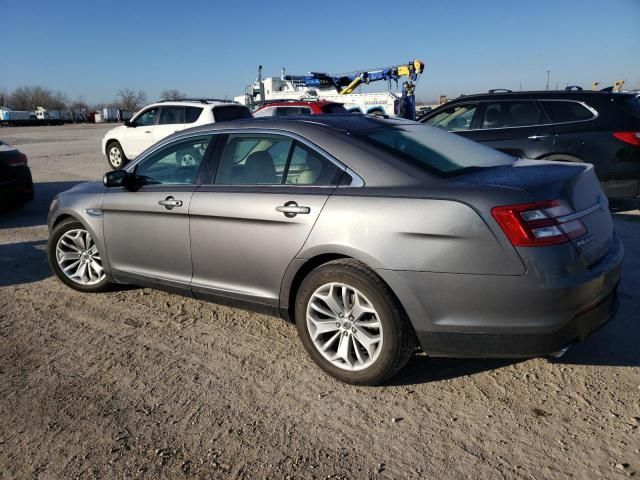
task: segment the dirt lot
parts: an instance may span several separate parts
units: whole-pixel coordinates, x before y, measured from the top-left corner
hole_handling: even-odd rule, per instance
[[[416,356],[392,384],[378,389],[346,386],[323,375],[305,355],[292,326],[281,320],[146,289],[128,289],[107,294],[87,295],[71,291],[52,277],[46,262],[46,213],[52,196],[81,180],[98,178],[107,167],[99,151],[99,140],[108,127],[100,126],[1,128],[0,137],[28,154],[33,173],[37,199],[19,212],[0,215],[0,478],[362,478],[622,478],[640,474],[640,212],[617,212],[615,225],[627,248],[620,310],[616,319],[583,344],[575,346],[561,360],[498,361],[452,360]]]

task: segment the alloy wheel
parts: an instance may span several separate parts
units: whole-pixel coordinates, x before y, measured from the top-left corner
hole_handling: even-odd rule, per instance
[[[121,152],[119,148],[115,146],[112,146],[109,150],[109,160],[112,165],[117,168],[121,166],[122,162],[122,156]]]
[[[383,330],[378,314],[372,304],[363,293],[348,284],[335,282],[323,285],[312,294],[307,306],[306,319],[307,329],[313,344],[323,357],[337,367],[349,371],[356,371],[368,368],[376,361],[382,349],[383,339]]]
[[[66,232],[59,238],[56,247],[56,257],[57,263],[61,271],[72,281],[81,285],[94,285],[102,281],[105,277],[101,259],[97,247],[87,230],[81,229],[74,229]]]

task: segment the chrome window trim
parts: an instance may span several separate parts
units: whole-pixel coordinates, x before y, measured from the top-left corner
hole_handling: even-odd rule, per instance
[[[298,141],[349,174],[352,178],[352,182],[348,185],[334,185],[331,187],[361,187],[365,185],[365,181],[361,176],[323,149],[296,133],[288,130],[263,128],[235,128],[231,127],[179,134],[168,139],[164,139],[139,155],[136,159],[125,167],[126,171],[131,172],[140,163],[152,155],[160,149],[170,144],[191,138],[210,135],[239,134],[253,134],[280,135],[288,137]],[[300,185],[297,187],[315,187],[312,185]],[[298,185],[286,184],[286,186],[294,187]],[[215,184],[202,184],[205,185],[217,185]]]
[[[593,116],[588,119],[563,122],[558,122],[540,123],[536,124],[506,127],[490,128],[485,129],[481,128],[461,130],[446,130],[453,133],[466,132],[480,132],[521,128],[532,128],[536,127],[560,125],[588,122],[592,121],[599,117],[599,112],[589,105],[582,101],[570,99],[535,99],[531,100],[527,99],[483,99],[475,102],[470,101],[451,106],[461,106],[473,104],[504,102],[561,102],[568,102],[577,103],[581,105],[591,112]],[[429,124],[425,120],[424,125],[433,126]],[[541,104],[539,108],[544,108]],[[546,116],[546,111],[542,111]],[[441,127],[434,126],[435,128],[439,128]]]

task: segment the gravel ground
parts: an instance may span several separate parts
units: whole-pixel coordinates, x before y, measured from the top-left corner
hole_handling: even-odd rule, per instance
[[[640,211],[616,212],[615,226],[627,249],[619,313],[613,322],[554,362],[543,359],[520,361],[432,359],[419,354],[391,384],[380,388],[348,387],[322,374],[305,355],[292,326],[281,320],[147,289],[132,288],[105,294],[80,294],[53,279],[46,263],[46,214],[52,195],[82,180],[99,178],[107,166],[99,151],[99,141],[108,126],[1,128],[0,138],[27,153],[36,185],[36,200],[20,211],[0,215],[0,478],[319,478],[536,478],[622,478],[640,473]]]

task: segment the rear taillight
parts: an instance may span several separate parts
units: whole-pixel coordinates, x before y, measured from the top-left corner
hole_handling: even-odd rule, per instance
[[[587,229],[580,219],[573,220],[565,217],[573,213],[566,203],[560,200],[555,200],[534,203],[496,207],[490,212],[514,246],[538,246],[560,244],[587,234]]]
[[[24,166],[26,166],[28,162],[26,155],[22,153],[20,153],[16,156],[12,157],[5,161],[6,164],[11,167]]]
[[[640,147],[640,132],[614,132],[613,135],[617,139],[629,144]]]

